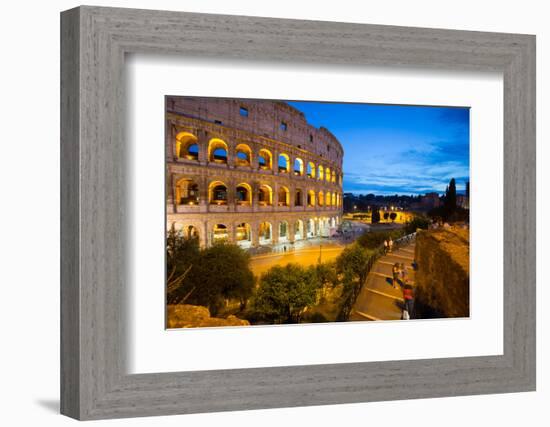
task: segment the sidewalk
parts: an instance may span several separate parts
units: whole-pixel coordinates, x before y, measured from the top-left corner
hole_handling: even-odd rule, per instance
[[[403,301],[401,283],[396,290],[392,285],[392,267],[395,262],[402,263],[407,267],[409,282],[414,285],[415,274],[411,264],[414,258],[415,243],[413,242],[378,259],[370,272],[353,308],[349,320],[397,320],[401,319],[402,307]]]

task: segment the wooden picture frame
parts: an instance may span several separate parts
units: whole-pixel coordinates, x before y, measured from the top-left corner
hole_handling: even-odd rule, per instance
[[[535,390],[535,246],[535,36],[508,34],[232,16],[82,6],[61,13],[61,413],[81,420],[268,408],[525,391]],[[128,375],[126,369],[125,281],[127,277],[125,211],[126,154],[124,148],[124,62],[126,53],[156,53],[230,59],[260,59],[310,64],[375,65],[461,70],[490,70],[504,73],[504,260],[503,355],[416,360]]]

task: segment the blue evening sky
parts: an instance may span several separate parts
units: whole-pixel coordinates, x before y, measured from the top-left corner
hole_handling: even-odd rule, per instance
[[[344,172],[344,191],[359,194],[373,193],[379,195],[408,194],[423,194],[434,191],[443,193],[451,178],[456,178],[458,192],[464,192],[466,181],[469,181],[469,108],[414,106],[305,102],[287,102],[304,113],[308,122],[317,127],[324,126],[336,136],[343,146],[344,152],[343,168]]]

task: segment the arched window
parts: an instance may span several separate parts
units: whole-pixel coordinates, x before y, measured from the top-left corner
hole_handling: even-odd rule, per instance
[[[210,204],[223,205],[227,204],[227,186],[223,183],[219,181],[214,181],[209,186],[209,200]]]
[[[270,243],[272,239],[272,228],[270,223],[268,222],[264,222],[260,223],[258,231],[259,243],[261,245]]]
[[[289,206],[289,191],[287,187],[281,186],[278,191],[278,206]]]
[[[336,176],[335,171],[332,171],[331,182],[334,183],[336,182]]]
[[[295,198],[294,205],[297,206],[302,206],[302,190],[300,189],[296,189],[295,192]]]
[[[183,230],[182,230],[185,237],[185,238],[190,239],[198,239],[199,237],[199,233],[198,229],[194,226],[193,225],[189,225],[189,226],[183,228]]]
[[[308,178],[315,178],[315,167],[314,163],[310,161],[311,162],[308,162],[306,171]]]
[[[272,155],[270,151],[266,149],[261,149],[258,154],[258,157],[259,169],[264,170],[271,170],[272,168]]]
[[[319,165],[318,168],[318,178],[319,180],[323,180],[324,178],[324,169],[322,165]]]
[[[176,203],[180,205],[197,205],[199,202],[199,188],[197,183],[190,179],[183,178],[176,182]]]
[[[246,223],[241,223],[236,226],[235,235],[235,237],[237,244],[240,244],[251,241],[251,229],[250,224]]]
[[[331,205],[331,197],[330,192],[327,191],[325,195],[325,203],[327,207],[330,207]]]
[[[307,206],[310,207],[314,207],[315,205],[315,193],[313,190],[309,190],[307,194]]]
[[[178,158],[190,160],[198,160],[199,148],[197,142],[198,140],[196,136],[188,132],[181,132],[176,135],[176,157]]]
[[[297,176],[302,176],[304,172],[304,163],[302,159],[298,158],[296,158],[294,164],[294,174]]]
[[[295,223],[295,237],[294,235],[295,240],[299,240],[303,239],[303,233],[304,229],[303,222],[302,220],[297,220]]]
[[[321,191],[319,191],[318,196],[318,205],[320,206],[324,206],[324,193]]]
[[[228,231],[226,225],[222,224],[215,224],[213,228],[213,241],[214,243],[219,242],[226,241],[230,238],[229,237]]]
[[[264,185],[259,186],[258,202],[260,206],[271,206],[273,202],[272,189],[269,185]]]
[[[326,181],[329,182],[330,182],[331,177],[331,173],[330,168],[327,167],[325,171]]]
[[[335,207],[337,206],[336,193],[332,193],[332,206]]]
[[[279,237],[280,241],[285,241],[288,237],[289,226],[287,221],[281,221],[279,224]]]
[[[279,173],[289,173],[290,171],[290,160],[288,155],[284,153],[279,154],[278,163],[278,169]]]
[[[236,200],[237,204],[242,205],[250,205],[251,203],[251,198],[252,194],[251,187],[246,183],[242,183],[236,186]]]
[[[212,138],[209,143],[208,154],[209,152],[208,160],[211,162],[223,164],[227,164],[228,152],[228,147],[226,143],[222,140],[217,138]]]
[[[245,144],[238,144],[236,148],[236,164],[239,166],[250,166],[251,162],[252,152],[249,146]]]

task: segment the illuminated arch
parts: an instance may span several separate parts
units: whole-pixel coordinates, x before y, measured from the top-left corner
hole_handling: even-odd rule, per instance
[[[176,135],[176,157],[179,158],[191,160],[198,160],[199,148],[197,143],[199,139],[191,133],[187,132],[181,132]]]
[[[336,182],[336,174],[334,170],[332,171],[331,182],[334,183]]]
[[[290,194],[288,188],[284,186],[280,186],[278,190],[278,206],[289,206],[290,204]]]
[[[209,204],[223,205],[227,204],[228,198],[228,193],[227,186],[223,182],[219,181],[214,181],[209,184],[208,192],[209,196]]]
[[[272,227],[271,223],[267,222],[263,222],[259,224],[258,235],[258,240],[260,245],[270,244],[272,241]]]
[[[258,190],[258,202],[260,206],[272,206],[273,202],[273,191],[272,189],[269,185],[265,184],[260,185],[260,186]]]
[[[226,143],[222,140],[218,138],[214,138],[209,141],[208,148],[208,158],[209,162],[211,162],[223,164],[227,164],[228,154],[228,147]]]
[[[311,218],[307,220],[306,227],[306,234],[307,238],[309,238],[314,237],[315,233],[315,223],[314,219]]]
[[[289,156],[285,153],[280,153],[278,159],[278,171],[281,173],[289,173],[290,171],[290,160]]]
[[[197,227],[193,225],[187,225],[182,227],[182,232],[185,238],[190,239],[199,239],[199,231]]]
[[[319,191],[318,196],[318,205],[320,206],[324,206],[324,195],[323,191]]]
[[[328,207],[332,206],[331,205],[331,195],[329,191],[328,190],[325,194],[325,205]]]
[[[272,168],[272,154],[269,150],[265,149],[261,149],[258,154],[258,157],[259,169],[266,170],[271,170]]]
[[[310,207],[314,207],[316,203],[316,200],[315,193],[313,190],[309,190],[307,194],[307,206]]]
[[[307,173],[308,178],[315,178],[315,164],[311,161],[307,163],[306,173]]]
[[[241,143],[236,146],[236,157],[235,161],[238,166],[250,166],[252,161],[252,151],[248,145],[247,144]]]
[[[285,220],[283,220],[279,222],[279,242],[283,242],[288,241],[290,229],[289,228],[289,223]]]
[[[318,168],[318,178],[319,180],[323,180],[324,178],[324,167],[321,165],[319,165]]]
[[[251,243],[251,228],[250,224],[246,223],[238,223],[235,228],[235,243],[242,247],[249,247]]]
[[[331,176],[331,171],[329,167],[328,166],[325,170],[325,175],[327,183],[328,182],[330,182]]]
[[[213,243],[227,241],[229,240],[229,235],[227,227],[225,224],[216,224],[213,226],[212,233],[212,237]]]
[[[175,191],[175,200],[178,205],[198,205],[199,201],[199,187],[197,183],[191,179],[187,178],[183,178],[177,181]]]
[[[333,207],[336,207],[337,205],[337,197],[336,193],[332,193],[332,203],[331,203]]]
[[[302,220],[297,220],[295,223],[295,234],[294,239],[297,240],[302,240],[304,235],[303,233],[304,229],[304,224]]]
[[[304,163],[302,159],[298,158],[296,158],[294,162],[294,174],[297,176],[302,176],[304,173]]]
[[[242,205],[251,205],[252,203],[252,189],[250,185],[246,183],[241,183],[236,186],[236,195],[235,199],[237,204]]]

